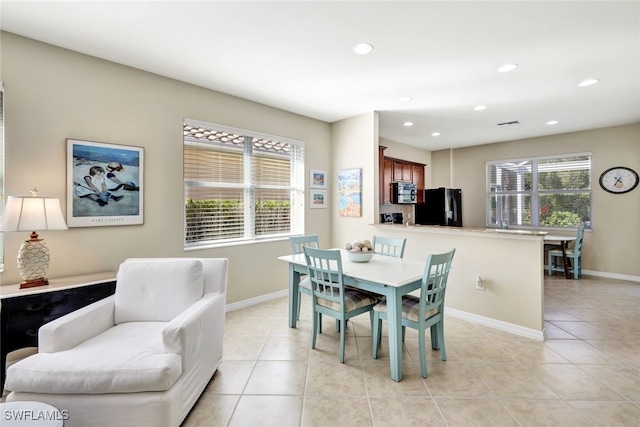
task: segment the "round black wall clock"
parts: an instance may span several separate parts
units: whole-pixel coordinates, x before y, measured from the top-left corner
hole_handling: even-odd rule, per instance
[[[620,194],[630,192],[638,186],[640,178],[637,172],[629,167],[617,166],[608,169],[601,174],[599,181],[600,186],[606,191],[615,194]]]

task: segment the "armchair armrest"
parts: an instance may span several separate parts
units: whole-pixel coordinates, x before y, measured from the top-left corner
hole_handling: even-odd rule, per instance
[[[84,307],[43,325],[39,330],[39,353],[50,353],[67,350],[101,333],[114,326],[114,295],[106,298]]]
[[[181,354],[183,373],[196,363],[209,363],[217,365],[222,356],[222,348],[224,328],[225,306],[225,294],[213,293],[207,293],[197,302],[167,324],[163,330],[163,340],[164,352]]]

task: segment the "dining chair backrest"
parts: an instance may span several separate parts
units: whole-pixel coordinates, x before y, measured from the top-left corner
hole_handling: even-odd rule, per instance
[[[373,307],[380,301],[376,296],[368,292],[352,287],[345,287],[344,283],[342,266],[341,251],[335,249],[329,250],[304,247],[305,260],[311,285],[312,311],[313,316],[311,348],[315,350],[318,333],[321,333],[322,316],[327,315],[336,319],[336,329],[340,334],[340,346],[339,359],[342,364],[345,360],[346,336],[347,321],[351,318],[369,311],[371,325],[373,321]]]
[[[305,247],[319,248],[319,240],[317,234],[311,234],[313,235],[308,235],[292,237],[289,238],[290,246],[292,254],[296,254],[303,253]]]
[[[402,258],[403,257],[406,244],[406,238],[393,238],[377,236],[373,236],[372,243],[374,254],[379,254],[389,256]]]
[[[344,305],[344,288],[342,270],[341,254],[339,250],[334,250],[318,249],[307,246],[303,248],[308,271],[308,276],[311,280],[314,305],[317,301],[318,297],[333,302],[338,303],[342,308]]]
[[[421,287],[419,311],[419,319],[425,319],[428,312],[434,309],[438,309],[439,313],[443,314],[445,293],[452,261],[455,253],[455,249],[445,253],[428,255],[426,262]]]
[[[422,378],[427,378],[426,342],[425,333],[429,327],[432,348],[440,351],[442,360],[446,361],[446,355],[444,331],[444,301],[450,269],[455,252],[455,248],[446,253],[428,255],[425,263],[419,296],[409,294],[402,297],[402,341],[405,341],[405,331],[407,327],[418,330],[418,344]],[[382,327],[382,320],[387,318],[387,301],[382,301],[374,307],[372,327],[373,347],[372,357],[377,360],[378,354],[378,348],[381,341]]]
[[[574,243],[574,247],[573,249],[576,256],[581,256],[582,247],[583,245],[584,231],[586,227],[586,225],[583,221],[579,226],[577,232],[576,239]]]

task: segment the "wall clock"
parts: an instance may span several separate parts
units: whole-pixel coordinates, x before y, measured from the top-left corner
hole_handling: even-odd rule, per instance
[[[620,194],[630,192],[638,186],[640,178],[637,172],[633,169],[621,166],[613,167],[606,170],[600,175],[599,182],[600,186],[606,191],[615,194]]]

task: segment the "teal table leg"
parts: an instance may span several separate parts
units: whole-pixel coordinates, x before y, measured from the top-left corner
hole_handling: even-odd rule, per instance
[[[401,320],[402,306],[402,296],[400,291],[396,288],[387,287],[388,292],[386,296],[387,300],[387,320],[388,328],[389,350],[391,378],[395,381],[401,381],[403,377],[402,362],[402,324]]]
[[[300,274],[295,268],[295,264],[291,263],[289,265],[289,325],[292,329],[296,327],[297,319],[298,295],[299,290]]]

